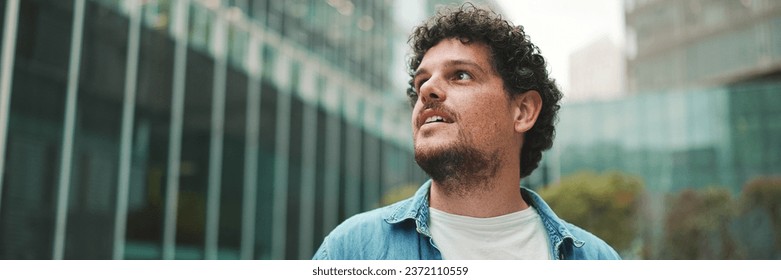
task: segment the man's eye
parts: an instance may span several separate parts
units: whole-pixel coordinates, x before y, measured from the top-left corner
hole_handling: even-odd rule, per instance
[[[456,77],[457,77],[458,80],[470,80],[472,79],[471,75],[466,72],[461,71],[459,72],[458,72]]]
[[[423,79],[416,81],[414,84],[414,88],[416,93],[419,93],[420,89],[420,87],[428,80],[424,79]]]

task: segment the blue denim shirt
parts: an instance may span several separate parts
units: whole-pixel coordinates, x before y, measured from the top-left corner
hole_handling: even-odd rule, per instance
[[[374,260],[385,259],[408,260],[435,260],[442,259],[441,253],[433,241],[429,228],[429,190],[431,183],[430,179],[421,186],[414,196],[394,204],[356,215],[346,220],[332,231],[324,240],[312,259],[351,259]],[[557,217],[539,195],[529,189],[521,188],[521,193],[525,201],[537,209],[548,234],[551,254],[556,259],[621,259],[615,250],[602,240],[590,233]]]

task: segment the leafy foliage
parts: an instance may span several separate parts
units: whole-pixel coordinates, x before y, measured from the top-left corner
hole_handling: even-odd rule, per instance
[[[754,208],[759,208],[767,213],[770,218],[770,222],[772,226],[775,243],[775,247],[777,251],[781,251],[781,177],[760,177],[747,183],[743,188],[740,203],[742,211],[746,212]]]
[[[663,258],[678,259],[736,259],[736,246],[729,232],[729,223],[735,217],[734,206],[731,195],[726,188],[709,187],[701,189],[685,189],[669,198],[667,213],[665,217],[665,234],[663,243],[665,247]]]
[[[640,179],[629,175],[617,172],[611,172],[600,174],[592,172],[581,172],[563,178],[560,182],[542,189],[539,193],[560,217],[595,234],[619,251],[628,250],[635,237],[637,230],[637,217],[643,196],[644,186]]]

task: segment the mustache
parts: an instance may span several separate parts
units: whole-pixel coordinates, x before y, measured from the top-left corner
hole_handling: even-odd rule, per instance
[[[443,104],[444,103],[438,102],[429,102],[424,104],[422,112],[428,109],[430,109],[436,111],[442,112],[446,114],[454,121],[458,120],[458,114],[453,110]]]
[[[456,112],[455,112],[440,102],[429,102],[425,104],[423,104],[423,111],[430,109],[435,111],[442,112],[446,114],[450,117],[452,118],[456,118]]]

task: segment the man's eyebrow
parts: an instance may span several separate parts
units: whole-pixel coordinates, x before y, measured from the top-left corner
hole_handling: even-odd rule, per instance
[[[463,65],[467,65],[471,67],[475,68],[484,73],[486,70],[478,64],[477,63],[470,60],[465,60],[458,59],[454,60],[450,60],[444,63],[445,67],[453,67]],[[429,72],[425,69],[419,68],[413,74],[413,78],[418,76]]]
[[[418,68],[413,74],[413,78],[415,78],[422,74],[429,72],[424,69]]]
[[[445,63],[446,66],[449,67],[464,65],[467,65],[475,68],[481,71],[481,72],[485,72],[485,69],[475,62],[470,60],[462,60],[458,59],[460,60],[452,60]]]

